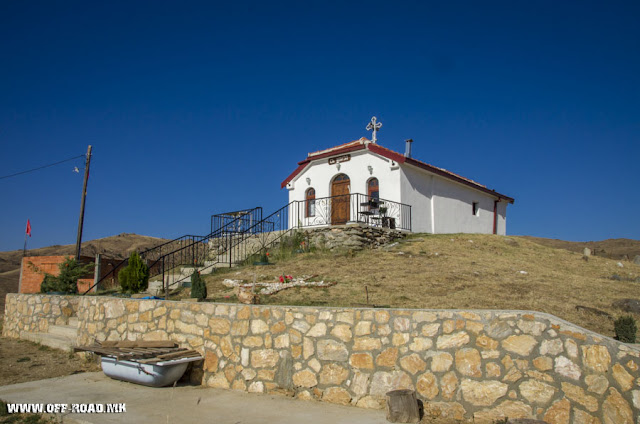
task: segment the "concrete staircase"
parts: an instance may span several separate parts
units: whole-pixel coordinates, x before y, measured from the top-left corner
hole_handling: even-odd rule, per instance
[[[253,235],[237,236],[230,239],[213,239],[209,241],[209,259],[204,261],[204,266],[194,268],[193,266],[183,265],[175,268],[172,273],[167,272],[165,276],[164,283],[167,284],[170,290],[176,289],[184,283],[190,283],[192,274],[195,269],[199,270],[202,275],[210,274],[218,268],[236,267],[237,264],[256,252],[260,252],[263,246],[271,246],[277,242],[284,233],[288,232],[288,229],[279,231],[267,232]],[[164,287],[161,275],[157,275],[150,279],[147,291],[150,295],[159,296],[164,296]],[[227,245],[220,244],[223,242],[229,243]],[[231,246],[232,252],[228,251]]]
[[[53,348],[68,351],[70,351],[76,343],[78,324],[78,317],[70,317],[67,325],[49,325],[49,331],[45,333],[43,332],[32,333],[23,331],[20,336],[20,339],[27,340]]]
[[[170,290],[176,289],[184,283],[191,283],[191,276],[194,270],[194,267],[185,267],[181,269],[180,273],[165,275],[165,282],[167,282]],[[147,292],[151,295],[158,296],[164,296],[164,286],[162,280],[162,276],[160,275],[149,281]],[[200,270],[202,275],[211,274],[214,267],[207,267],[207,263],[205,261],[205,267],[199,267],[198,270]]]
[[[202,267],[196,267],[186,266],[182,267],[179,273],[169,274],[165,275],[165,282],[168,283],[170,290],[176,289],[184,283],[191,283],[191,276],[196,269],[200,271],[201,275],[205,275],[213,273],[216,268],[224,268],[229,267],[228,263],[220,263],[213,261],[205,261],[205,265]],[[164,288],[161,275],[152,278],[149,282],[147,293],[156,296],[164,296]],[[231,266],[235,267],[236,263]]]

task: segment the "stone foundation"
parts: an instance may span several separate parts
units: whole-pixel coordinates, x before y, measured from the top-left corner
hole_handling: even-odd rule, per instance
[[[301,229],[309,239],[309,243],[313,247],[324,249],[337,249],[341,248],[345,249],[360,250],[366,248],[375,248],[405,237],[409,234],[403,231],[360,225],[347,225],[345,226],[335,226],[327,228],[307,229]]]
[[[549,315],[537,312],[326,308],[275,306],[257,306],[90,297],[82,297],[78,306],[79,329],[78,344],[89,344],[95,340],[149,340],[170,339],[201,352],[206,360],[191,373],[193,379],[207,386],[261,393],[281,393],[307,400],[316,400],[368,408],[382,408],[386,391],[402,388],[415,389],[429,416],[488,423],[505,416],[542,419],[551,424],[574,423],[638,424],[640,403],[640,351]],[[52,296],[9,294],[7,298],[4,335],[17,338],[16,328],[31,328],[36,305],[53,304]]]

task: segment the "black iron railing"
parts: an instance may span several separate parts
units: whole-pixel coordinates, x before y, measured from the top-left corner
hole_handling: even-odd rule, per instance
[[[257,223],[263,220],[263,211],[262,207],[255,207],[255,208],[213,215],[211,217],[211,229],[210,234],[213,234],[226,227],[230,231],[242,232],[253,227]]]
[[[197,261],[202,272],[213,267],[226,266],[230,267],[242,263],[277,244],[294,230],[324,226],[359,223],[371,226],[408,231],[411,231],[411,206],[401,203],[355,193],[353,194],[315,199],[311,204],[307,201],[293,201],[252,225],[247,225],[246,214],[238,214],[231,224],[224,225],[210,235],[198,241],[205,248],[198,250],[201,254]],[[169,253],[158,260],[164,270],[170,270],[181,265],[186,265],[182,259],[182,251],[190,247],[186,246],[178,251]],[[185,275],[179,279],[173,279],[172,286],[189,277]]]
[[[347,195],[319,198],[312,200],[295,201],[290,204],[290,221],[289,226],[298,228],[319,227],[334,225],[342,225],[352,223],[362,223],[370,226],[411,231],[411,206],[409,205],[384,199],[376,198],[357,193]]]
[[[163,273],[162,267],[164,258],[171,255],[173,262],[180,265],[187,265],[202,266],[208,250],[208,241],[213,238],[219,237],[232,228],[237,227],[240,217],[226,221],[214,232],[206,236],[190,235],[185,235],[158,245],[144,251],[140,253],[141,258],[146,262],[150,270],[150,278]],[[111,285],[115,285],[119,271],[128,265],[129,257],[119,263],[115,267],[102,277],[87,290],[83,294],[87,294],[97,286],[104,285],[109,281]]]
[[[229,267],[243,262],[274,246],[294,230],[309,228],[356,223],[385,228],[411,231],[411,206],[397,202],[372,197],[357,193],[300,201],[292,201],[263,219],[261,207],[211,216],[212,232],[206,236],[186,235],[162,244],[141,253],[141,257],[146,261],[150,269],[150,277],[161,275],[165,291],[189,277],[182,272],[182,267],[187,266],[202,272],[212,268]],[[125,259],[86,292],[110,277],[115,280],[118,271],[128,264],[128,259]]]
[[[276,244],[286,235],[296,229],[288,227],[290,203],[261,220],[238,230],[237,222],[231,221],[209,235],[195,242],[203,247],[195,250],[199,255],[193,259],[199,272],[205,272],[211,268],[230,267],[244,262]],[[191,276],[182,273],[177,276],[176,270],[182,266],[190,264],[184,262],[184,253],[193,251],[192,246],[188,245],[173,252],[168,253],[159,258],[151,266],[158,271],[153,276],[162,274],[165,290],[178,285]]]

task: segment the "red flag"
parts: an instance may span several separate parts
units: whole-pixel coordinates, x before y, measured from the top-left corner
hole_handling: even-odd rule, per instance
[[[26,229],[26,233],[30,238],[31,236],[31,229],[30,220],[28,220],[27,223]]]

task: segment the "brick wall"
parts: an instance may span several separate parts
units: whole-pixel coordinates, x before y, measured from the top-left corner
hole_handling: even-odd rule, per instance
[[[39,256],[25,257],[22,259],[20,280],[19,287],[19,293],[39,293],[41,284],[44,277],[44,273],[55,275],[59,275],[59,264],[63,262],[69,255],[60,255],[56,256]],[[86,277],[78,280],[78,289],[80,293],[86,291],[94,282],[94,275],[92,270]],[[101,277],[107,274],[119,261],[104,258],[106,259],[101,259]],[[95,263],[95,258],[87,256],[80,256],[80,262],[84,264]]]

